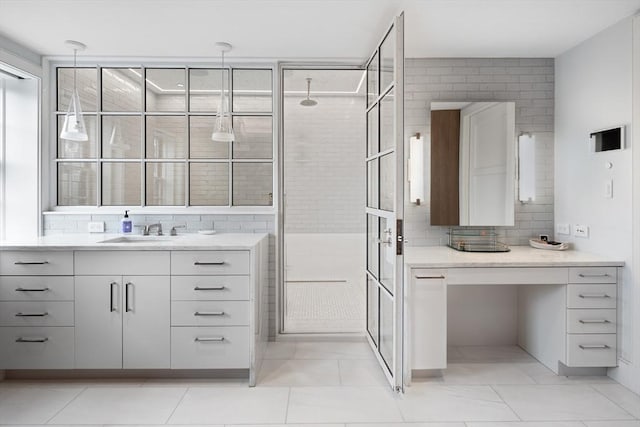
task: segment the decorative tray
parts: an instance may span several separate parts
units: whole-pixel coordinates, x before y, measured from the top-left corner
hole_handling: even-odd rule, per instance
[[[537,249],[550,250],[560,251],[569,249],[569,243],[564,243],[551,241],[551,242],[538,239],[530,239],[529,244],[530,246]]]

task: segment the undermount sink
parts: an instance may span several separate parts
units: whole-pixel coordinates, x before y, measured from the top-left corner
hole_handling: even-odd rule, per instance
[[[144,236],[140,235],[138,236],[124,236],[107,239],[99,242],[100,243],[141,243],[160,242],[173,240],[172,238],[165,236]]]

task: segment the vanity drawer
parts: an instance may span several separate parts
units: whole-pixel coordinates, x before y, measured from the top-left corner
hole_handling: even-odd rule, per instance
[[[617,283],[617,267],[575,267],[569,269],[569,283]]]
[[[173,301],[171,304],[171,322],[172,326],[249,326],[249,301]]]
[[[68,302],[50,301],[32,302],[0,302],[0,326],[74,326],[74,302]]]
[[[0,327],[0,369],[72,369],[74,365],[74,327]]]
[[[0,274],[5,275],[73,275],[73,252],[69,251],[0,251]]]
[[[75,251],[75,275],[81,275],[170,275],[170,258],[169,251],[139,251],[118,250],[114,251]]]
[[[0,276],[0,301],[72,301],[74,298],[73,276]]]
[[[250,364],[249,337],[249,327],[171,327],[171,369],[248,369]]]
[[[582,285],[570,284],[567,287],[567,308],[616,308],[617,284],[586,284]]]
[[[572,367],[613,367],[617,365],[616,342],[616,334],[571,334],[567,336],[567,366]]]
[[[567,333],[574,334],[590,334],[594,333],[615,334],[616,330],[617,313],[615,309],[567,309]]]
[[[249,300],[249,296],[250,276],[171,276],[171,296],[172,300],[182,300],[186,301],[191,300]]]
[[[173,251],[171,255],[171,273],[177,275],[225,275],[229,274],[242,275],[250,273],[250,255],[249,251]]]
[[[568,276],[567,268],[540,268],[536,267],[518,268],[505,267],[503,268],[451,268],[447,270],[447,285],[496,285],[557,284],[566,284]]]

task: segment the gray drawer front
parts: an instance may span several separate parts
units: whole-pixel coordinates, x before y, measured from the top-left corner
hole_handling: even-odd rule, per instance
[[[74,326],[74,302],[39,301],[37,302],[0,302],[0,326]]]
[[[171,294],[172,300],[184,301],[195,300],[249,300],[249,292],[250,276],[171,276]]]
[[[0,251],[0,275],[20,275],[24,276],[35,275],[73,275],[73,252],[69,251]]]
[[[574,267],[569,269],[569,283],[617,283],[617,267]]]
[[[173,301],[171,304],[171,322],[172,326],[249,326],[249,301]]]
[[[250,255],[249,251],[173,251],[171,254],[171,273],[175,275],[245,275],[250,274]]]
[[[74,327],[0,327],[0,369],[74,369]]]
[[[171,368],[176,369],[248,369],[250,364],[249,337],[249,327],[171,327]]]
[[[0,301],[74,301],[74,280],[72,276],[0,276]]]

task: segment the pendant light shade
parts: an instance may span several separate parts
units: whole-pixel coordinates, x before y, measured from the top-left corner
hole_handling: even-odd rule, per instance
[[[232,47],[229,43],[223,42],[217,42],[216,47],[221,51],[221,60],[222,64],[221,73],[221,93],[216,116],[213,132],[211,138],[213,141],[220,142],[232,142],[235,138],[229,106],[227,97],[225,96],[224,59],[225,53],[230,51]]]
[[[76,64],[77,56],[77,51],[86,49],[86,46],[78,41],[68,40],[64,43],[73,49],[74,53],[74,65],[73,90],[60,135],[61,140],[62,139],[73,141],[88,141],[88,136],[82,111],[79,97],[77,89],[77,68]]]

